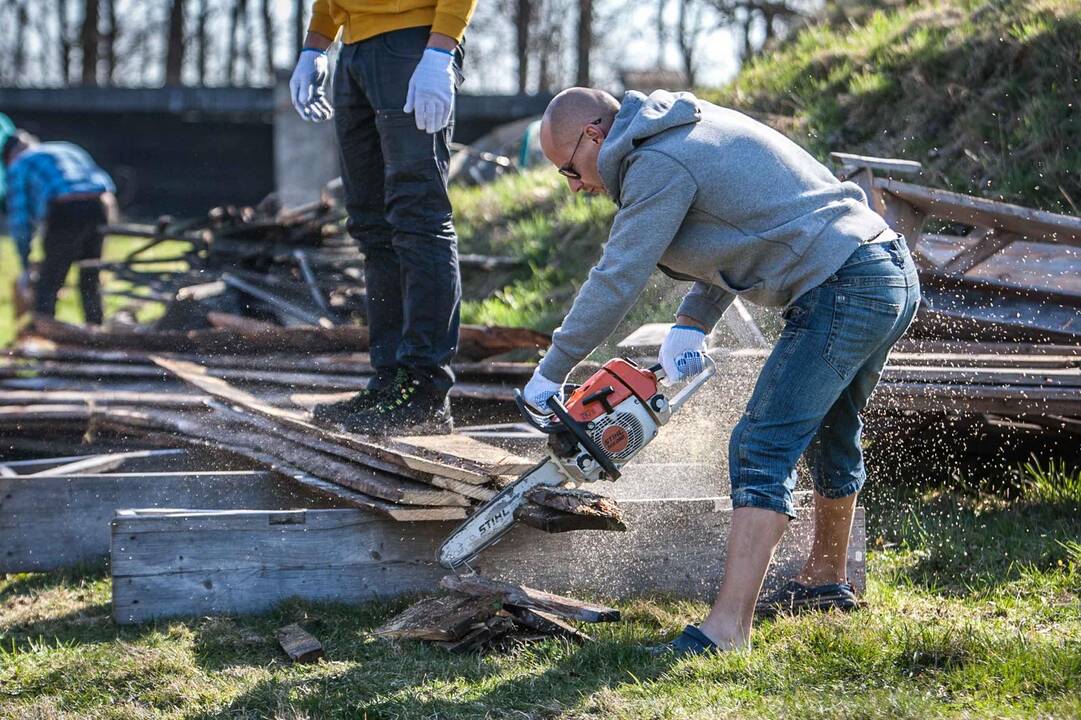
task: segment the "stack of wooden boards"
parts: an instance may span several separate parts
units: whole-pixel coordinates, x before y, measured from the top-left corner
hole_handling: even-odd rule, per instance
[[[444,578],[439,584],[451,594],[426,598],[411,606],[376,630],[375,635],[390,640],[427,640],[450,652],[459,653],[483,650],[513,636],[520,641],[555,636],[580,642],[592,640],[568,622],[619,622],[620,610],[597,605],[519,585],[492,580],[479,575],[459,576],[451,575]]]
[[[1034,343],[1002,343],[905,338],[900,341],[892,352],[870,407],[872,414],[928,417],[939,415],[988,415],[1037,424],[1048,429],[1081,433],[1081,345]],[[652,357],[668,329],[668,324],[657,323],[641,326],[618,344],[623,350],[633,356]],[[770,349],[747,348],[716,353],[723,369],[725,361],[764,362]]]
[[[336,431],[313,424],[307,412],[275,406],[208,373],[206,368],[194,363],[150,355],[147,360],[200,392],[202,401],[184,407],[103,403],[47,404],[18,408],[18,416],[25,420],[83,422],[89,435],[105,431],[121,437],[136,437],[149,444],[175,447],[178,442],[224,451],[282,473],[308,489],[350,505],[365,508],[399,521],[461,520],[467,518],[473,506],[491,499],[501,488],[535,465],[535,461],[461,435],[377,438]],[[624,529],[616,503],[584,492],[555,490],[539,494],[522,511],[521,521],[550,532],[577,529]]]

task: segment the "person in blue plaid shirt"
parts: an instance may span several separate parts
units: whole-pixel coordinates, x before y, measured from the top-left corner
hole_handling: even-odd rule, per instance
[[[24,270],[28,270],[31,242],[36,226],[43,225],[44,259],[40,268],[34,294],[34,312],[50,317],[54,316],[57,295],[73,262],[100,258],[103,241],[101,226],[109,222],[115,211],[115,188],[112,178],[98,166],[84,149],[67,142],[42,142],[21,128],[7,138],[0,151],[6,172],[8,227],[22,261]],[[85,318],[88,323],[101,324],[103,317],[97,268],[80,268],[79,285]]]

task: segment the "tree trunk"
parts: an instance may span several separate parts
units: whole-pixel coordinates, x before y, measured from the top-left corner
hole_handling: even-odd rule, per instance
[[[57,0],[58,43],[60,64],[61,85],[66,86],[70,81],[70,70],[72,45],[68,20],[68,0]]]
[[[592,17],[593,13],[592,0],[579,0],[579,13],[577,33],[577,55],[576,82],[578,86],[586,87],[590,85],[590,57],[593,38],[592,31]]]
[[[303,47],[306,33],[306,25],[304,21],[304,13],[306,0],[296,0],[294,4],[295,55],[298,57]]]
[[[665,49],[667,42],[667,30],[664,17],[664,13],[668,0],[658,0],[656,19],[657,24],[656,28],[657,32],[657,59],[656,64],[658,69],[664,68],[665,63]],[[681,4],[686,0],[680,0]],[[681,17],[683,11],[681,6]]]
[[[185,46],[184,17],[184,0],[172,0],[171,2],[167,32],[167,49],[165,65],[165,84],[171,86],[177,86],[182,84],[182,76]]]
[[[82,51],[82,64],[81,79],[83,85],[92,86],[97,85],[97,72],[99,41],[100,37],[98,25],[99,17],[99,0],[84,0],[84,13],[80,36],[80,43]]]
[[[533,5],[532,0],[516,0],[515,26],[516,32],[517,78],[517,91],[520,95],[527,91],[529,55],[530,49],[529,44]]]
[[[20,84],[28,84],[25,77],[27,52],[26,32],[29,25],[27,8],[24,2],[20,2],[15,6],[16,20],[15,24],[13,68],[15,81]]]
[[[271,17],[270,0],[261,0],[260,10],[261,10],[262,25],[264,40],[264,56],[265,68],[268,78],[268,83],[273,84],[275,80],[274,53],[274,38],[275,34],[272,16]]]
[[[682,60],[685,79],[688,87],[694,87],[696,79],[695,75],[694,54],[698,28],[697,17],[692,20],[688,16],[690,12],[689,6],[692,0],[680,0],[678,22],[677,39]]]
[[[208,40],[207,28],[209,13],[209,0],[202,0],[198,13],[196,33],[198,46],[197,65],[197,82],[200,87],[205,87],[207,78]]]
[[[116,63],[116,45],[118,33],[118,28],[116,15],[115,0],[105,0],[105,8],[108,30],[103,37],[104,43],[103,53],[105,61],[105,81],[107,85],[113,85]]]
[[[241,22],[246,3],[245,0],[234,0],[230,20],[228,39],[228,52],[226,60],[226,84],[231,85],[235,84],[235,72],[237,64],[238,43],[238,33],[240,32]]]

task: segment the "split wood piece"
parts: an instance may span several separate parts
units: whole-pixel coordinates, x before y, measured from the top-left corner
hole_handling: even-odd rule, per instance
[[[479,650],[486,644],[491,643],[502,638],[515,630],[515,621],[506,615],[497,614],[476,626],[466,635],[458,641],[436,643],[452,654],[462,654]]]
[[[322,439],[319,435],[300,431],[256,413],[245,413],[211,399],[208,404],[216,411],[238,422],[249,426],[258,432],[266,433],[288,441],[368,467],[385,472],[405,477],[476,500],[486,501],[494,497],[496,491],[484,486],[467,483],[411,469],[384,461],[340,444]]]
[[[134,406],[148,406],[160,408],[197,408],[203,405],[206,396],[168,393],[148,393],[106,390],[0,390],[0,405],[6,406],[27,405],[57,405]]]
[[[504,610],[508,612],[518,624],[548,635],[554,635],[568,638],[577,642],[592,641],[592,637],[580,631],[556,615],[532,608],[513,605],[504,605]]]
[[[284,422],[385,461],[411,469],[474,484],[482,485],[491,483],[500,475],[506,474],[505,468],[527,466],[531,467],[534,463],[498,449],[493,450],[503,459],[494,470],[466,457],[492,454],[483,443],[467,438],[456,438],[451,441],[458,450],[466,449],[471,455],[464,457],[434,451],[389,438],[380,438],[378,443],[371,437],[328,430],[313,424],[300,412],[278,408],[261,401],[248,393],[232,386],[220,379],[208,375],[205,368],[195,364],[155,357],[154,361],[190,384],[207,393],[277,421]]]
[[[201,424],[178,416],[146,410],[107,408],[96,411],[95,422],[102,422],[115,432],[115,428],[171,432],[174,444],[177,439],[227,450],[277,470],[314,490],[330,495],[356,506],[376,511],[400,521],[447,520],[459,520],[468,517],[465,508],[460,506],[425,506],[409,507],[344,486],[336,476],[332,482],[320,477],[313,477],[312,466],[323,468],[318,454],[291,447],[286,442],[269,449],[265,436],[236,429],[230,432],[223,438],[221,433],[209,430]],[[407,481],[373,472],[365,476],[354,468],[349,468],[345,475],[356,480],[358,485],[382,488],[383,492]]]
[[[153,457],[157,458],[184,454],[184,449],[166,449],[164,450],[147,450],[91,455],[69,461],[46,469],[31,473],[30,476],[48,476],[102,473],[110,472],[130,460]]]
[[[313,636],[298,625],[294,623],[278,629],[276,633],[277,639],[281,647],[293,662],[306,663],[313,663],[325,657],[325,651],[321,643]]]
[[[478,623],[482,623],[495,615],[502,607],[500,596],[494,592],[482,595],[450,595],[427,598],[411,606],[376,630],[374,634],[387,639],[410,639],[440,641],[455,641],[466,635]]]
[[[505,604],[527,607],[540,610],[560,617],[588,622],[618,622],[620,618],[620,610],[597,605],[523,586],[489,579],[478,575],[463,576],[447,575],[440,582],[441,587],[451,591],[469,595],[486,597],[495,594],[502,597]]]
[[[515,512],[515,519],[525,525],[550,534],[555,534],[574,531],[589,530],[614,530],[618,531],[627,530],[625,525],[615,525],[610,517],[571,514],[550,508],[540,506],[530,503],[523,503]]]
[[[622,510],[615,500],[586,490],[557,487],[538,487],[528,493],[527,497],[530,502],[549,508],[574,515],[587,516],[606,519],[610,529],[626,530]]]
[[[299,352],[366,351],[369,347],[368,328],[363,326],[341,326],[330,328],[307,326],[284,327],[272,326],[250,330],[217,328],[185,331],[159,331],[142,328],[116,329],[86,328],[50,319],[35,319],[32,333],[57,342],[100,348],[138,348],[163,352],[252,353],[263,351],[280,352],[284,350]],[[523,348],[546,348],[550,343],[550,336],[530,329],[463,325],[460,329],[459,357],[476,360]]]

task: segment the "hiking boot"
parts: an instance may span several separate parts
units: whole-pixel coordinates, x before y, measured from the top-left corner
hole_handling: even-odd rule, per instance
[[[347,431],[362,434],[384,435],[389,434],[403,435],[446,434],[454,430],[448,395],[437,388],[431,380],[400,368],[389,386],[379,396],[376,402],[364,411],[351,415],[338,423]]]
[[[367,411],[377,404],[382,394],[393,382],[395,375],[391,373],[384,374],[378,374],[372,379],[367,387],[348,398],[338,402],[319,404],[314,407],[312,413],[314,419],[325,423],[339,426],[345,423],[352,417]]]
[[[849,582],[832,583],[811,587],[791,580],[776,591],[760,599],[755,605],[755,616],[762,618],[772,617],[783,614],[796,614],[804,612],[837,610],[845,612],[859,608],[861,604]]]

